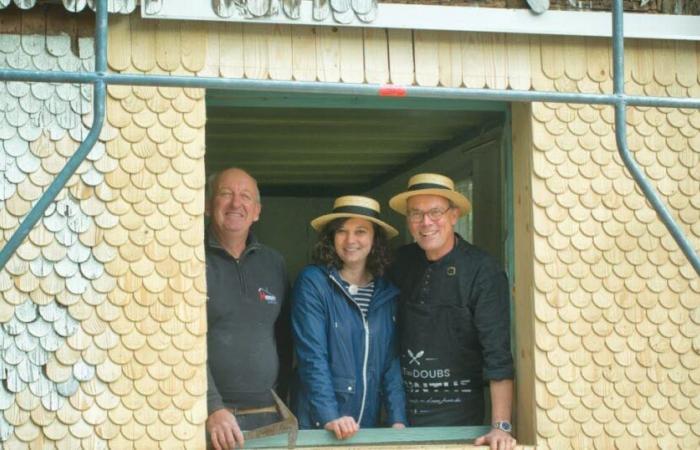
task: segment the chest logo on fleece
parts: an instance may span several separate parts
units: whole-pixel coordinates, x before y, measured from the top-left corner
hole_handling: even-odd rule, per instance
[[[260,301],[263,302],[263,301],[269,304],[277,304],[277,297],[273,294],[266,288],[262,287],[258,288],[258,296]]]

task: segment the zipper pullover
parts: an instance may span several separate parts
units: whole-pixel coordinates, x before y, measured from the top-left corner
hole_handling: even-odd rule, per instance
[[[279,253],[259,243],[250,235],[245,249],[237,260],[220,245],[212,234],[208,234],[206,239],[207,313],[208,323],[207,342],[208,412],[225,407],[260,407],[275,404],[269,390],[274,387],[281,365],[286,372],[287,359],[291,359],[290,350],[285,349],[285,342],[275,340],[275,329],[287,292],[287,282],[284,261]],[[277,350],[283,350],[284,360],[280,362]]]

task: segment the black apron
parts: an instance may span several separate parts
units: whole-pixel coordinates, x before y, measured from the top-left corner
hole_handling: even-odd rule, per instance
[[[402,277],[402,302],[400,308],[401,358],[402,373],[407,393],[407,409],[409,421],[412,426],[439,426],[482,425],[484,421],[484,405],[482,369],[483,363],[476,329],[473,323],[473,315],[467,302],[470,286],[464,286],[460,281],[459,270],[453,263],[452,252],[435,263],[413,264],[406,277]]]

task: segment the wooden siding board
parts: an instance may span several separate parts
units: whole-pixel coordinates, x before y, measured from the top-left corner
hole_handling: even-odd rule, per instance
[[[487,87],[494,89],[507,89],[508,79],[507,59],[504,34],[487,34],[483,43],[485,60],[487,61],[485,68],[485,76]]]
[[[611,70],[610,65],[611,61],[610,54],[610,40],[599,38],[586,38],[586,61],[588,78],[597,83],[600,83],[611,78]]]
[[[198,76],[216,77],[220,76],[220,35],[223,24],[210,24],[206,31],[204,58],[203,64],[201,68],[197,73]]]
[[[415,61],[416,81],[419,86],[423,86],[430,87],[439,85],[440,78],[439,61],[439,32],[431,31],[416,30],[414,33],[414,53]]]
[[[293,78],[299,79],[297,73],[309,70],[304,68],[303,56],[299,56],[304,50],[309,51],[308,43],[300,42],[299,38],[293,32],[293,27],[286,25],[277,25],[273,27],[269,43],[270,61],[270,78],[274,80],[288,80]],[[297,58],[301,58],[301,61],[296,61]]]
[[[239,23],[226,23],[221,26],[219,34],[219,64],[221,76],[233,78],[243,78],[245,71],[243,25]]]
[[[461,43],[462,39],[461,33],[454,33],[440,32],[438,35],[438,53],[439,81],[441,86],[452,87],[460,87],[462,84],[462,66],[463,68]]]
[[[291,33],[292,41],[292,58],[293,76],[295,80],[304,81],[315,81],[317,69],[315,29],[308,27],[292,27]]]
[[[463,80],[465,87],[472,88],[482,88],[486,86],[485,71],[485,57],[482,43],[483,35],[478,33],[463,33],[463,40],[462,44]]]
[[[125,71],[131,64],[131,37],[130,21],[128,16],[118,16],[113,18],[109,25],[109,34],[108,38],[111,43],[119,42],[119,45],[108,45],[108,64],[111,69],[117,71]]]
[[[267,26],[258,24],[243,24],[243,56],[245,77],[253,79],[268,79],[269,71],[268,39],[269,35]]]
[[[133,67],[142,72],[148,72],[154,68],[156,63],[156,33],[152,32],[152,25],[135,15],[129,16],[131,29],[131,63]]]
[[[181,29],[181,64],[184,69],[194,74],[202,70],[206,62],[208,28],[211,24],[200,22],[189,23]]]
[[[318,27],[316,36],[317,42],[316,41],[317,78],[319,81],[332,82],[340,82],[340,77],[341,56],[340,47],[340,39],[338,30],[328,27]]]
[[[344,28],[339,28],[340,38],[340,53],[341,57],[340,64],[341,81],[348,83],[361,83],[365,81],[364,76],[364,58],[362,36],[362,29]]]
[[[156,62],[159,68],[167,73],[175,70],[180,67],[181,61],[181,53],[182,45],[180,31],[181,23],[173,21],[157,21],[154,26],[151,21],[146,25],[156,28],[155,39],[155,52]],[[135,42],[134,45],[140,45],[140,42]]]
[[[643,86],[651,83],[654,77],[653,56],[653,49],[643,41],[639,40],[632,40],[626,45],[625,54],[627,62],[625,69],[625,81],[628,81],[630,76],[633,81],[639,85]]]
[[[532,79],[531,77],[532,88],[536,90],[546,91],[550,91],[554,90],[553,80],[546,75],[543,69],[542,44],[542,38],[538,36],[530,36],[530,65],[532,72]]]
[[[396,30],[392,29],[387,31],[388,35],[389,56],[390,76],[392,84],[408,85],[412,85],[415,79],[414,74],[413,33],[411,30]]]
[[[565,69],[565,49],[560,40],[549,37],[542,37],[540,41],[541,57],[541,69],[547,78],[554,80],[560,79],[564,77]]]
[[[387,30],[381,29],[364,29],[363,33],[365,72],[365,78],[368,83],[376,83],[383,84],[389,82],[389,61],[387,37]]]
[[[508,84],[511,89],[524,90],[529,90],[531,86],[530,79],[531,74],[530,59],[530,44],[529,37],[525,35],[519,35],[513,34],[506,36],[507,67],[508,77]]]
[[[587,68],[586,51],[584,46],[585,42],[584,38],[567,37],[562,40],[566,47],[564,54],[564,61],[566,77],[575,81],[579,81],[585,77],[587,73]]]

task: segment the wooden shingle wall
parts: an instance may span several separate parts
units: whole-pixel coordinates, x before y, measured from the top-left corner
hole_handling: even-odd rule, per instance
[[[0,276],[3,362],[7,375],[0,393],[0,434],[6,447],[113,448],[204,447],[205,394],[205,282],[202,245],[204,198],[204,92],[198,89],[110,87],[105,128],[100,143]],[[516,326],[530,328],[519,342],[519,387],[526,392],[519,401],[524,436],[544,448],[697,448],[700,434],[700,287],[697,276],[639,193],[615,152],[611,108],[594,106],[537,104],[514,109],[514,119],[525,133],[515,140],[517,192],[524,196],[515,224],[531,223],[516,239],[516,255],[533,255],[517,267]],[[609,43],[601,39],[555,38],[502,35],[144,21],[131,17],[110,17],[109,66],[113,71],[258,78],[527,89],[591,92],[611,92]],[[91,108],[89,89],[6,83],[0,85],[1,141],[0,227],[4,241],[86,134]],[[700,112],[637,107],[628,113],[630,147],[696,247],[700,247]],[[700,97],[699,52],[696,43],[631,41],[627,51],[628,92]],[[1,22],[0,64],[7,67],[75,70],[92,65],[90,40],[78,41],[77,52],[58,31],[48,37],[13,26]]]
[[[700,279],[630,177],[617,154],[613,126],[614,115],[612,107],[556,104],[536,104],[532,105],[531,190],[534,261],[531,269],[534,276],[534,349],[536,420],[537,441],[550,448],[700,448]],[[700,248],[700,110],[633,108],[628,113],[628,141],[631,151],[696,249]],[[694,44],[635,42],[628,53],[627,92],[652,95],[700,96],[697,49]],[[593,69],[606,67],[600,59],[590,60],[587,51],[554,47],[539,76],[544,86],[597,89],[610,82]]]
[[[109,355],[118,347],[119,336],[108,323],[118,310],[108,297],[118,282],[104,267],[116,257],[116,249],[104,239],[105,230],[114,225],[117,219],[106,206],[113,193],[104,180],[118,163],[105,152],[105,143],[114,138],[114,130],[106,127],[97,144],[0,274],[0,444],[0,448],[107,448],[110,437],[119,433],[109,415],[120,403],[119,393],[111,388],[120,371]],[[8,239],[87,134],[91,123],[92,89],[75,85],[53,85],[45,83],[2,82],[0,89],[0,244]],[[0,66],[31,70],[91,70],[93,62],[92,38],[78,38],[73,48],[70,36],[35,34],[46,27],[42,17],[28,16],[20,28],[7,21],[0,37]]]
[[[129,448],[204,448],[206,329],[203,241],[204,183],[204,91],[198,90],[117,87],[109,89],[106,121],[98,143],[0,275],[0,448],[124,449]],[[2,82],[0,90],[0,244],[6,241],[88,132],[92,119],[92,93],[89,87],[40,83]],[[49,16],[33,11],[0,19],[0,67],[40,70],[91,70],[94,66],[93,39],[75,36],[75,27],[62,30]],[[135,54],[140,70],[153,71],[167,49],[156,55]],[[180,62],[167,61],[179,71]],[[57,34],[43,35],[48,28]]]
[[[203,448],[206,412],[206,284],[203,243],[204,227],[204,134],[205,116],[204,89],[109,86],[106,121],[117,131],[115,139],[107,143],[107,153],[119,163],[105,178],[115,194],[107,206],[119,220],[105,235],[105,239],[118,250],[117,257],[106,266],[106,271],[119,280],[110,296],[111,301],[120,307],[113,322],[115,331],[121,338],[112,352],[112,360],[122,369],[122,377],[113,384],[123,399],[114,421],[122,431],[110,444],[117,448],[127,447],[133,442],[137,448]],[[173,73],[188,75],[201,69],[204,56],[196,37],[180,40],[180,24],[162,21],[154,30],[153,22],[129,22],[128,18],[110,17],[110,49],[108,61],[111,70],[154,74]]]

